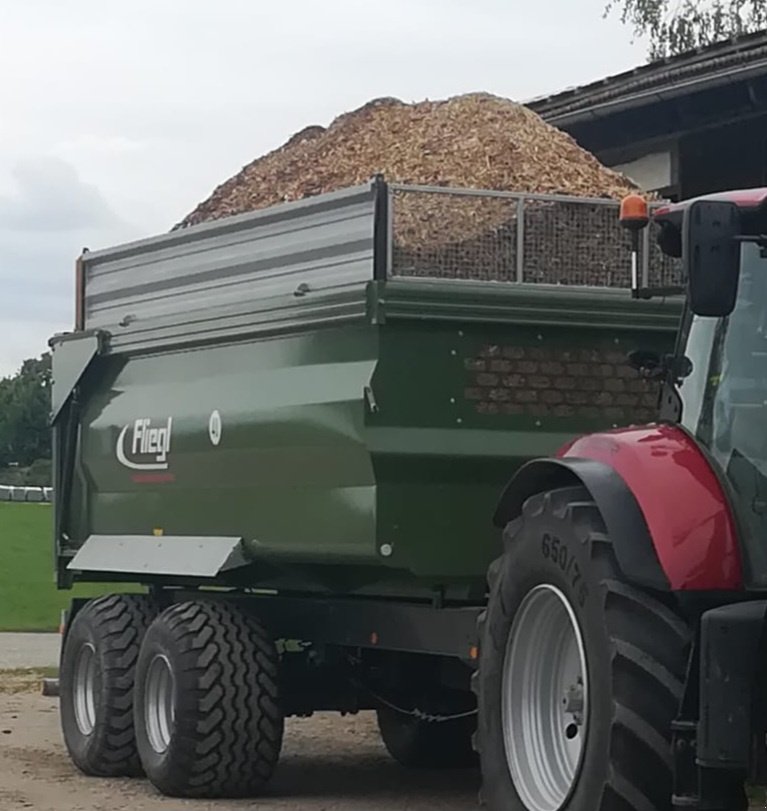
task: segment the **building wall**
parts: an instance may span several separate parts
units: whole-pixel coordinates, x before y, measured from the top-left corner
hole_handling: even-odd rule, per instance
[[[665,197],[676,187],[678,180],[676,144],[665,148],[650,145],[646,147],[649,151],[630,160],[608,157],[602,160],[607,165],[627,176],[644,190],[661,193]]]

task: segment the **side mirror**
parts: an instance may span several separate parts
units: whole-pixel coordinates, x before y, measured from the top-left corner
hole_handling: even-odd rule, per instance
[[[692,362],[685,356],[676,356],[672,354],[666,354],[662,356],[652,350],[639,349],[629,352],[627,358],[629,366],[639,372],[642,377],[651,380],[658,380],[664,378],[670,373],[675,381],[680,381],[689,376],[693,369]]]
[[[695,315],[721,317],[729,315],[734,309],[737,294],[740,258],[740,244],[737,238],[741,233],[739,209],[734,203],[710,200],[699,200],[691,204],[685,212],[682,229],[682,256],[687,277],[689,304]]]

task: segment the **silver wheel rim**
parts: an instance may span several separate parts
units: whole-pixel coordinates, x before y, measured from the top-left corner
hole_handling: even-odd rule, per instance
[[[92,734],[96,724],[96,711],[95,688],[97,664],[94,646],[90,643],[85,643],[80,649],[78,653],[74,671],[74,706],[75,720],[79,730],[85,737]]]
[[[170,743],[175,714],[174,709],[174,700],[175,686],[172,672],[168,658],[162,655],[156,655],[152,661],[147,672],[145,687],[145,702],[144,711],[147,734],[150,745],[159,755],[167,750]]]
[[[527,811],[556,811],[564,805],[575,785],[584,751],[588,726],[588,674],[582,635],[572,607],[563,593],[552,585],[541,585],[532,589],[523,600],[513,622],[506,650],[502,678],[502,723],[507,762],[516,790]]]

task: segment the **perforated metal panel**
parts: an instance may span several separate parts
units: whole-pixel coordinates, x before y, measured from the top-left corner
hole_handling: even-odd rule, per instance
[[[516,345],[495,345],[484,347],[478,357],[464,359],[469,384],[464,391],[464,398],[472,403],[478,414],[524,416],[539,418],[599,419],[609,424],[643,423],[652,419],[656,411],[659,392],[659,383],[640,378],[626,363],[624,352],[603,347],[588,349],[564,349],[560,347],[535,347]]]
[[[627,288],[631,285],[631,236],[619,223],[619,203],[612,200],[417,187],[393,186],[391,192],[392,275],[404,277],[426,277],[469,280]],[[644,285],[665,286],[679,283],[679,263],[663,255],[652,236],[641,241],[639,258],[640,280]]]

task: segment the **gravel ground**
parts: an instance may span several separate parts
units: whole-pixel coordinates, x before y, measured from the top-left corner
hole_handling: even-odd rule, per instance
[[[57,701],[39,694],[39,674],[0,674],[0,810],[9,811],[184,811],[377,811],[480,811],[476,800],[479,781],[477,771],[410,772],[396,765],[382,748],[372,713],[343,718],[336,714],[318,714],[310,719],[290,719],[287,723],[283,755],[275,778],[264,798],[244,801],[190,801],[161,797],[146,780],[86,778],[71,765],[61,738]],[[752,805],[752,809],[765,809],[767,804]]]
[[[34,683],[9,685],[6,678],[5,692],[0,692],[0,807],[5,811],[32,809],[39,811],[212,811],[413,811],[471,811],[477,807],[478,774],[473,771],[414,773],[402,769],[389,758],[381,745],[372,714],[343,718],[334,714],[318,714],[310,719],[293,719],[288,722],[282,760],[267,797],[246,801],[186,801],[161,797],[146,780],[87,779],[72,767],[60,737],[57,700],[39,696]]]
[[[57,667],[60,647],[60,638],[58,634],[52,633],[0,633],[0,670],[22,668],[38,668]]]

